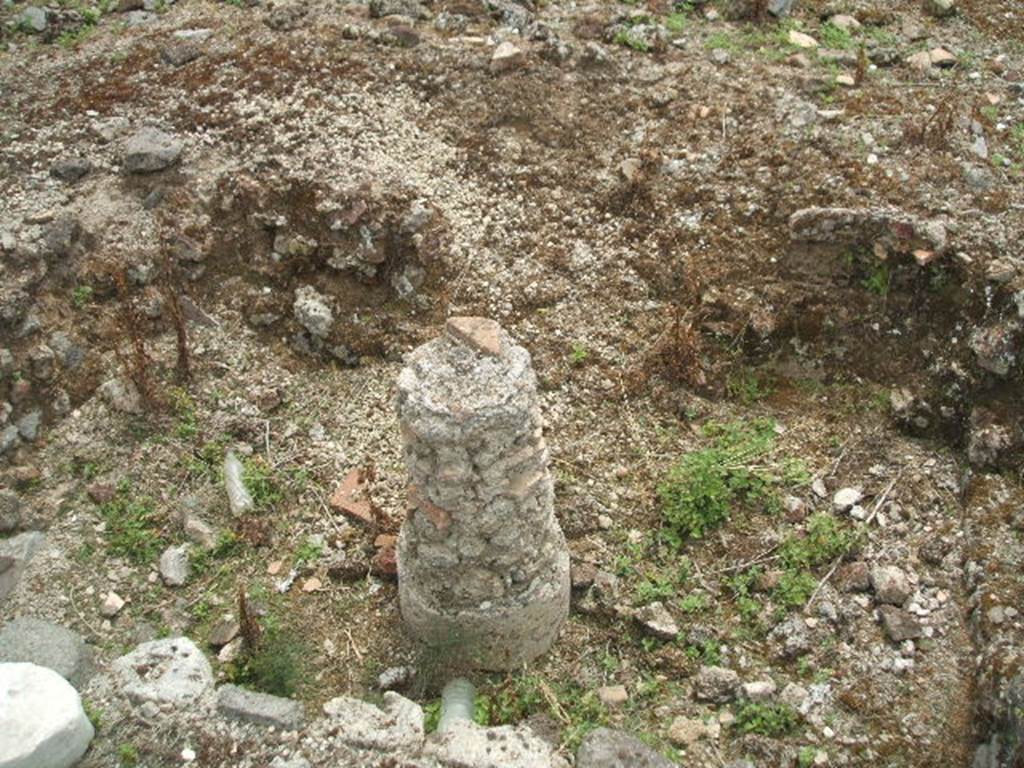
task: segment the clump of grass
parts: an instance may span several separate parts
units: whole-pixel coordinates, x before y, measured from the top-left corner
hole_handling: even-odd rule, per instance
[[[768,419],[759,419],[747,423],[711,424],[704,426],[704,434],[713,441],[710,447],[686,455],[670,470],[666,479],[658,488],[666,528],[662,530],[669,542],[677,545],[687,538],[700,538],[726,521],[736,504],[772,503],[772,490],[776,485],[806,482],[808,474],[799,463],[791,461],[776,462],[771,460],[775,437],[775,423]]]
[[[888,264],[884,262],[879,262],[862,282],[862,286],[869,291],[883,298],[888,296],[891,286],[891,270]]]
[[[799,723],[799,718],[796,712],[786,704],[774,703],[744,702],[737,708],[734,728],[739,732],[745,734],[751,733],[771,737],[778,737],[786,735],[795,730]]]
[[[265,510],[273,507],[283,499],[283,491],[273,470],[262,458],[254,456],[244,460],[243,482],[252,496],[255,506],[259,510]]]
[[[773,596],[780,605],[790,608],[802,607],[812,595],[819,582],[813,573],[814,569],[843,556],[857,544],[858,537],[856,533],[846,528],[830,514],[822,512],[810,516],[803,536],[792,535],[784,541],[779,550],[779,560],[784,569],[778,584],[773,591]]]
[[[644,53],[652,51],[652,47],[649,43],[628,29],[622,29],[615,34],[613,41],[616,45],[621,45],[635,51]]]
[[[855,47],[856,43],[850,31],[840,27],[830,22],[826,22],[820,29],[820,36],[822,44],[827,48],[841,50],[849,50]]]
[[[129,485],[125,482],[120,485],[114,498],[100,507],[100,513],[106,524],[106,534],[108,541],[108,551],[112,554],[125,557],[133,562],[140,564],[150,562],[158,556],[165,543],[162,534],[162,516],[157,513],[152,501],[147,498],[132,498],[129,493]]]
[[[743,368],[729,375],[726,384],[726,390],[730,397],[746,405],[750,405],[764,399],[772,393],[772,388],[770,383],[759,376],[757,372],[749,368]]]

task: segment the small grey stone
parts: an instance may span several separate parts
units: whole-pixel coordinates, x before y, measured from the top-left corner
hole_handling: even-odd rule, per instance
[[[379,18],[394,15],[400,15],[415,19],[429,19],[429,13],[423,5],[417,0],[369,0],[369,11],[371,18]]]
[[[20,418],[17,422],[18,434],[26,441],[33,442],[38,438],[39,430],[42,418],[42,412],[38,409],[32,411]]]
[[[599,728],[592,731],[583,739],[576,756],[576,768],[673,768],[673,763],[628,733],[608,728]]]
[[[399,666],[386,669],[378,675],[377,685],[380,690],[397,690],[407,687],[415,675],[416,671],[414,667],[408,666]]]
[[[0,456],[1,456],[15,449],[21,443],[18,427],[14,425],[7,425],[0,433]]]
[[[923,630],[919,621],[913,614],[891,605],[883,605],[879,607],[879,612],[885,632],[892,641],[899,643],[909,639],[915,639],[922,636]]]
[[[302,4],[297,3],[295,4],[273,8],[265,19],[265,23],[268,27],[277,31],[291,31],[299,28],[302,24],[309,10]]]
[[[636,611],[636,619],[648,633],[660,639],[667,640],[675,639],[679,633],[679,627],[662,602],[658,601],[645,606]]]
[[[21,500],[16,492],[9,490],[0,490],[0,533],[10,533],[16,530],[21,524]]]
[[[718,65],[723,65],[728,64],[731,60],[730,52],[722,48],[713,48],[710,54],[711,61]]]
[[[50,175],[60,180],[71,183],[79,180],[91,171],[93,167],[91,162],[87,158],[76,157],[57,161],[50,169]]]
[[[808,652],[811,648],[811,639],[806,624],[800,619],[794,617],[783,622],[775,627],[769,634],[769,640],[782,646],[778,649],[778,655],[785,659],[791,659]]]
[[[45,31],[48,25],[48,14],[45,8],[34,6],[29,6],[23,12],[20,19],[21,25],[27,30],[35,33],[39,33]]]
[[[0,569],[0,602],[1,604],[15,587],[32,558],[43,545],[45,541],[44,535],[37,531],[29,531],[7,539],[0,540],[0,561],[3,565]]]
[[[226,616],[219,621],[211,630],[208,642],[212,647],[217,648],[225,646],[237,637],[240,631],[240,625],[232,616]]]
[[[92,653],[80,635],[66,628],[45,620],[31,617],[18,617],[9,622],[0,629],[0,662],[18,662],[31,663],[52,669],[80,690],[94,672]]]
[[[296,320],[313,336],[321,339],[326,338],[330,331],[334,321],[333,313],[330,308],[325,297],[318,293],[312,286],[306,285],[296,290],[295,299],[293,310]]]
[[[147,127],[140,130],[127,140],[124,147],[123,165],[128,173],[150,173],[166,169],[178,161],[183,148],[182,142],[171,135],[152,127]]]
[[[227,684],[220,687],[217,692],[217,708],[220,713],[231,719],[274,727],[284,730],[295,730],[302,724],[303,714],[301,705],[293,700],[264,693],[250,691],[231,684]]]
[[[71,255],[76,244],[80,239],[82,235],[81,225],[77,218],[70,214],[62,214],[45,226],[42,235],[43,243],[48,255],[60,257],[67,257]]]
[[[871,582],[877,598],[880,602],[898,606],[902,606],[914,591],[907,574],[897,566],[877,566],[871,570]]]
[[[130,383],[126,383],[120,379],[110,379],[101,386],[98,391],[103,400],[113,409],[121,412],[137,414],[142,412],[142,400],[136,388]]]
[[[859,489],[850,487],[841,489],[834,494],[833,501],[833,506],[836,512],[848,512],[851,508],[862,500],[863,494]]]
[[[789,13],[793,4],[793,0],[768,0],[767,7],[768,12],[772,15],[779,18],[787,16]]]
[[[956,5],[955,0],[924,0],[923,5],[924,11],[930,15],[937,18],[946,18],[956,14]]]
[[[182,66],[200,57],[202,52],[197,45],[189,42],[181,42],[165,47],[161,52],[161,59],[166,63],[176,67]]]
[[[694,679],[694,689],[695,695],[698,700],[716,703],[726,703],[734,698],[740,682],[738,674],[732,670],[716,666],[702,666]]]
[[[159,569],[162,580],[166,586],[175,587],[184,585],[189,577],[190,571],[188,552],[185,545],[174,547],[168,547],[161,555],[159,561]]]

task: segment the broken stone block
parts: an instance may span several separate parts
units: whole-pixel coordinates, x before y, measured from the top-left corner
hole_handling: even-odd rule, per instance
[[[947,248],[947,238],[945,226],[938,220],[922,220],[896,209],[886,208],[851,209],[847,208],[808,208],[797,211],[790,217],[789,224],[791,238],[796,241],[824,243],[836,245],[860,245],[874,248],[877,253],[895,252],[912,254],[915,250],[930,251],[940,256]]]
[[[264,693],[247,690],[231,684],[227,684],[220,687],[217,692],[217,709],[223,715],[231,719],[267,726],[275,727],[281,730],[295,730],[302,724],[303,714],[301,705],[293,700]]]
[[[448,323],[449,332],[411,352],[398,380],[396,402],[410,478],[410,510],[403,525],[397,548],[400,604],[403,618],[412,635],[426,643],[449,646],[456,640],[461,652],[485,669],[514,669],[549,649],[569,611],[569,555],[554,513],[554,493],[530,355],[495,324],[480,318],[456,318]]]

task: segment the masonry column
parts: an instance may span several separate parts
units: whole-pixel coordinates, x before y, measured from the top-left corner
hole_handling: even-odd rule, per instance
[[[444,335],[414,350],[399,377],[396,401],[410,479],[410,507],[398,541],[399,598],[403,621],[414,636],[431,646],[448,649],[479,668],[497,670],[514,668],[546,651],[555,639],[569,609],[569,557],[563,535],[553,513],[554,496],[530,355],[492,320],[470,317],[450,318]]]

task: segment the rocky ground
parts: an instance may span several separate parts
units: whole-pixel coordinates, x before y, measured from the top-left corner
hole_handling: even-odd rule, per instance
[[[497,0],[66,2],[45,6],[5,0],[0,5],[0,625],[0,659],[48,665],[78,688],[95,732],[82,766],[557,765],[675,765],[1014,766],[1021,760],[1024,375],[1024,12],[1013,0],[883,0],[582,3]],[[391,396],[404,355],[458,314],[493,317],[534,356],[561,521],[572,555],[574,609],[553,650],[521,673],[474,677],[481,730],[431,738],[441,684],[465,668],[402,635],[392,545],[406,508],[406,476]],[[225,455],[238,459],[249,504],[225,491]]]

